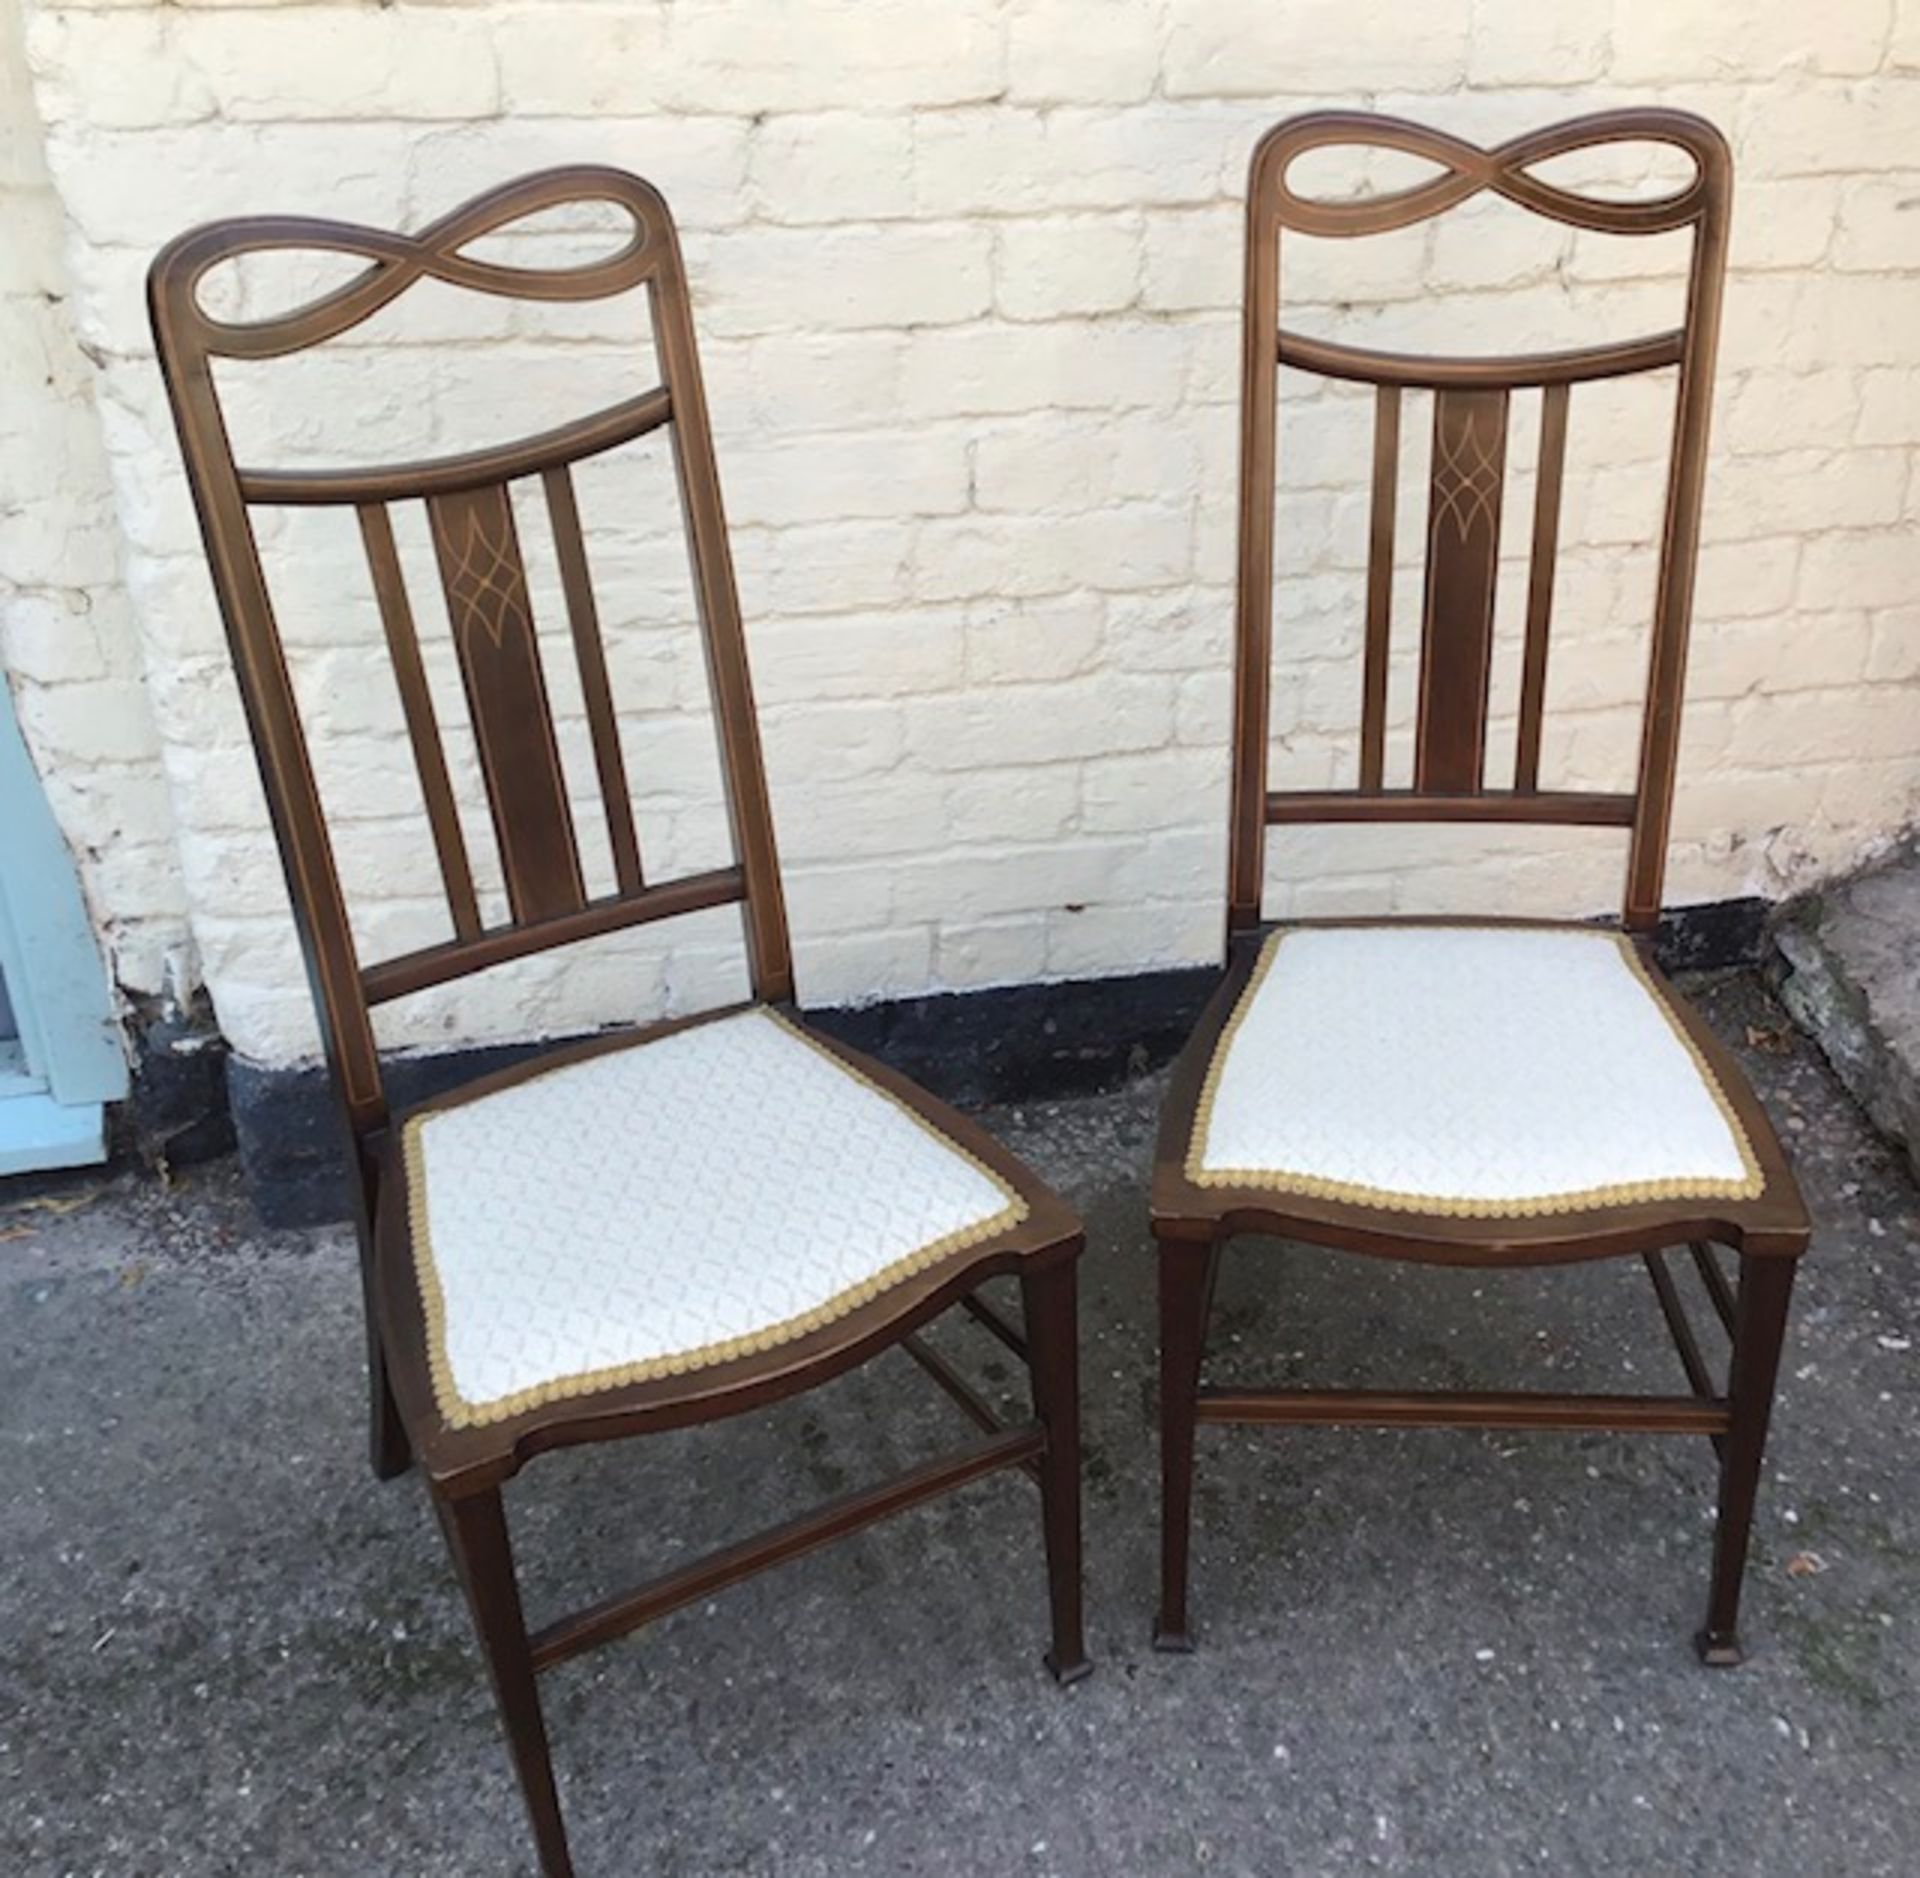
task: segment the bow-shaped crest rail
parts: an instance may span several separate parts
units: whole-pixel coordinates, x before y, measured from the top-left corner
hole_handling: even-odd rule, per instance
[[[1254,191],[1266,199],[1280,226],[1305,234],[1337,238],[1389,232],[1429,219],[1487,190],[1557,222],[1608,233],[1634,235],[1664,232],[1694,224],[1727,188],[1731,159],[1721,134],[1703,119],[1673,110],[1632,109],[1597,113],[1516,138],[1489,150],[1425,126],[1388,117],[1342,112],[1313,113],[1290,120],[1270,132],[1254,159]],[[1694,174],[1683,188],[1645,200],[1621,200],[1587,195],[1551,184],[1530,173],[1540,163],[1582,149],[1619,143],[1655,143],[1682,150],[1693,162]],[[1310,150],[1332,146],[1397,150],[1441,166],[1443,174],[1405,189],[1346,201],[1331,201],[1298,194],[1287,181],[1293,161]]]
[[[319,218],[259,217],[219,222],[186,233],[161,253],[151,276],[151,294],[178,330],[193,332],[209,354],[257,360],[278,357],[324,342],[369,318],[419,280],[429,278],[501,297],[567,302],[609,297],[641,285],[671,252],[667,209],[657,192],[641,179],[612,168],[572,166],[535,173],[475,199],[414,235]],[[338,287],[286,313],[255,321],[226,321],[208,313],[199,300],[200,283],[213,267],[242,255],[273,250],[307,250],[362,256],[373,264]],[[632,218],[632,234],[617,251],[595,262],[566,267],[530,268],[482,260],[462,252],[477,240],[545,210],[587,201],[613,204]]]

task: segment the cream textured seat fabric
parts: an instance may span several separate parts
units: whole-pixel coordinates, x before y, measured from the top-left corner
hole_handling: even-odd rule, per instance
[[[779,1016],[756,1008],[551,1069],[516,1085],[412,1117],[403,1133],[410,1222],[439,1407],[455,1427],[494,1421],[542,1402],[699,1367],[798,1337],[953,1252],[1009,1228],[1028,1211],[1015,1191],[920,1117]]]
[[[1215,1050],[1186,1163],[1197,1185],[1262,1189],[1435,1215],[1520,1217],[1662,1198],[1754,1197],[1764,1185],[1750,1146],[1722,1090],[1622,935],[1572,928],[1404,926],[1287,929],[1273,935]]]

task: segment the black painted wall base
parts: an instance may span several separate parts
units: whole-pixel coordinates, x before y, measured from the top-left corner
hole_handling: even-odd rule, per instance
[[[1201,968],[918,997],[858,1007],[810,1010],[814,1026],[898,1068],[947,1100],[966,1106],[1064,1096],[1103,1089],[1172,1060],[1194,1023],[1219,973]],[[227,1066],[227,1093],[232,1125],[255,1204],[268,1225],[295,1226],[345,1219],[349,1211],[345,1164],[332,1105],[320,1067],[266,1068],[235,1056]],[[1656,945],[1662,964],[1670,971],[1720,969],[1758,962],[1770,905],[1753,897],[1678,909],[1664,917]],[[409,1105],[554,1046],[550,1038],[539,1043],[479,1047],[423,1056],[395,1055],[385,1067],[394,1106]]]

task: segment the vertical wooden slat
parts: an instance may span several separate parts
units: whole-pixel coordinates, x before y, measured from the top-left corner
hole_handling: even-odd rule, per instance
[[[1416,789],[1478,794],[1482,786],[1508,405],[1506,389],[1447,389],[1436,392],[1415,772]]]
[[[516,921],[575,912],[586,898],[508,488],[503,483],[431,497],[428,508],[470,715],[499,846],[510,907]]]
[[[476,938],[482,929],[467,851],[455,803],[436,715],[421,657],[416,629],[397,554],[389,514],[385,504],[360,504],[357,515],[445,891],[457,937]]]
[[[1361,736],[1360,788],[1375,791],[1383,787],[1396,513],[1398,498],[1401,394],[1398,386],[1384,385],[1377,387],[1369,554]]]
[[[639,850],[603,642],[586,557],[576,497],[569,468],[564,464],[544,472],[543,482],[571,628],[618,887],[623,892],[637,891],[643,884]]]
[[[1529,589],[1519,708],[1518,739],[1514,788],[1518,793],[1537,793],[1550,628],[1568,420],[1568,387],[1561,383],[1544,388],[1529,577]]]

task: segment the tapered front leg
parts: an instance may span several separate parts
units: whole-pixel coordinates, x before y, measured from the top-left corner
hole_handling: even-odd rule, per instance
[[[1165,1239],[1158,1247],[1161,1354],[1160,1399],[1162,1489],[1162,1581],[1154,1644],[1158,1650],[1184,1652],[1193,1648],[1188,1618],[1188,1578],[1197,1397],[1209,1302],[1218,1253],[1216,1245]]]
[[[1062,1685],[1079,1680],[1093,1668],[1084,1646],[1082,1604],[1081,1475],[1076,1255],[1022,1278],[1024,1315],[1035,1411],[1046,1432],[1047,1443],[1040,1470],[1053,1642],[1045,1661]]]
[[[1754,1511],[1797,1262],[1797,1257],[1747,1254],[1742,1257],[1729,1388],[1731,1426],[1724,1441],[1708,1617],[1696,1643],[1703,1661],[1714,1666],[1735,1666],[1743,1660],[1737,1625]]]
[[[469,1604],[529,1816],[544,1878],[571,1878],[573,1870],[560,1809],[501,1497],[497,1489],[458,1498],[436,1499],[436,1507]]]

